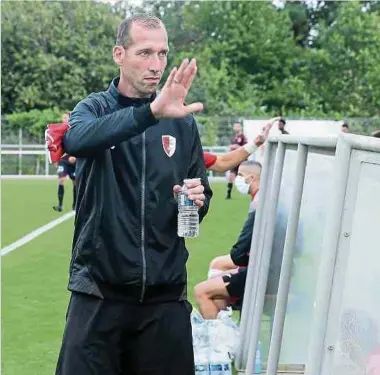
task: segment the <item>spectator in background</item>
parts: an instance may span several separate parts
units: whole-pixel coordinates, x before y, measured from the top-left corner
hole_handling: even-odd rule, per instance
[[[243,135],[242,127],[240,123],[237,122],[233,124],[233,127],[235,134],[233,138],[230,146],[230,150],[232,151],[237,149],[247,144],[247,140],[244,134]],[[231,169],[230,171],[227,188],[227,192],[226,199],[231,199],[231,193],[233,185],[234,182],[237,175],[237,173],[239,165],[237,165],[237,166]]]
[[[350,129],[348,123],[347,124],[346,122],[342,124],[341,131],[344,133],[350,133]]]
[[[72,209],[75,210],[76,198],[75,175],[75,170],[76,158],[72,156],[66,154],[57,162],[58,186],[58,193],[57,191],[58,199],[58,204],[52,207],[55,211],[60,212],[63,210],[64,189],[64,185],[68,176],[71,180],[73,185],[73,198]],[[70,113],[66,112],[62,117],[62,123],[56,125],[67,124],[68,125]]]
[[[285,128],[286,122],[284,118],[280,118],[278,121],[278,128],[280,132],[284,135],[285,133],[286,135],[290,134]]]

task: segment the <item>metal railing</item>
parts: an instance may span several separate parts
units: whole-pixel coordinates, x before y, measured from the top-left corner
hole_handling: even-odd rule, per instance
[[[331,305],[335,303],[332,297],[333,280],[343,268],[342,264],[337,267],[337,256],[341,239],[348,237],[347,232],[342,235],[342,215],[347,204],[352,204],[353,196],[346,196],[349,171],[351,167],[353,152],[359,150],[365,151],[365,155],[371,154],[371,167],[378,166],[380,172],[380,139],[344,134],[338,137],[325,137],[321,138],[284,136],[270,138],[265,152],[259,199],[253,233],[240,328],[242,333],[240,346],[235,362],[238,373],[250,375],[254,374],[255,358],[259,340],[269,270],[272,259],[273,243],[276,236],[276,218],[278,214],[278,205],[286,155],[289,151],[295,153],[292,165],[292,185],[290,189],[290,204],[287,214],[286,233],[281,254],[282,258],[274,313],[272,322],[268,356],[265,368],[267,375],[275,375],[284,369],[288,373],[304,373],[308,375],[320,375],[325,374],[346,375],[332,371],[333,361],[325,361],[335,346],[332,342],[338,340],[336,332],[330,335],[329,346],[326,342],[328,324],[333,326],[337,324],[338,308],[330,311]],[[297,242],[297,236],[300,225],[300,211],[303,204],[305,177],[310,154],[319,155],[327,155],[331,160],[333,166],[330,181],[322,180],[319,184],[329,184],[329,204],[325,207],[326,213],[323,239],[319,246],[321,255],[319,263],[314,265],[317,269],[317,284],[315,294],[310,296],[313,308],[307,322],[309,332],[302,332],[298,335],[308,335],[307,346],[307,355],[303,356],[302,363],[280,363],[280,355],[283,348],[284,331]],[[358,182],[358,176],[351,175],[351,185]],[[370,220],[380,220],[380,211],[378,216]],[[350,218],[356,213],[353,207]],[[380,317],[376,323],[380,325]],[[355,170],[358,174],[359,166]]]

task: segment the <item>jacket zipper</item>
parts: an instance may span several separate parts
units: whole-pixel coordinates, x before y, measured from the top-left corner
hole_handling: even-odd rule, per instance
[[[142,169],[141,192],[141,250],[143,270],[142,279],[142,287],[140,299],[140,303],[142,303],[144,297],[146,285],[146,267],[145,244],[145,191],[146,169],[146,152],[145,137],[145,131],[142,135]]]

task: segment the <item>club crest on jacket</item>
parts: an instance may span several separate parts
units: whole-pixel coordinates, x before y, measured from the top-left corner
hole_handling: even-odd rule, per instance
[[[175,153],[176,147],[176,138],[172,136],[168,135],[163,135],[162,138],[162,142],[163,148],[168,157],[170,157]]]

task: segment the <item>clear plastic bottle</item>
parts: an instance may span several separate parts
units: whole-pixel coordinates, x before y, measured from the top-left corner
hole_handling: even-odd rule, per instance
[[[255,363],[255,367],[254,374],[261,374],[262,372],[261,359],[262,345],[259,341],[256,353]]]
[[[188,181],[199,180],[201,179],[185,179],[182,188],[181,192],[178,193],[178,236],[186,238],[193,238],[198,236],[199,232],[199,221],[198,208],[193,201],[188,198],[187,194],[187,189],[186,184]]]

